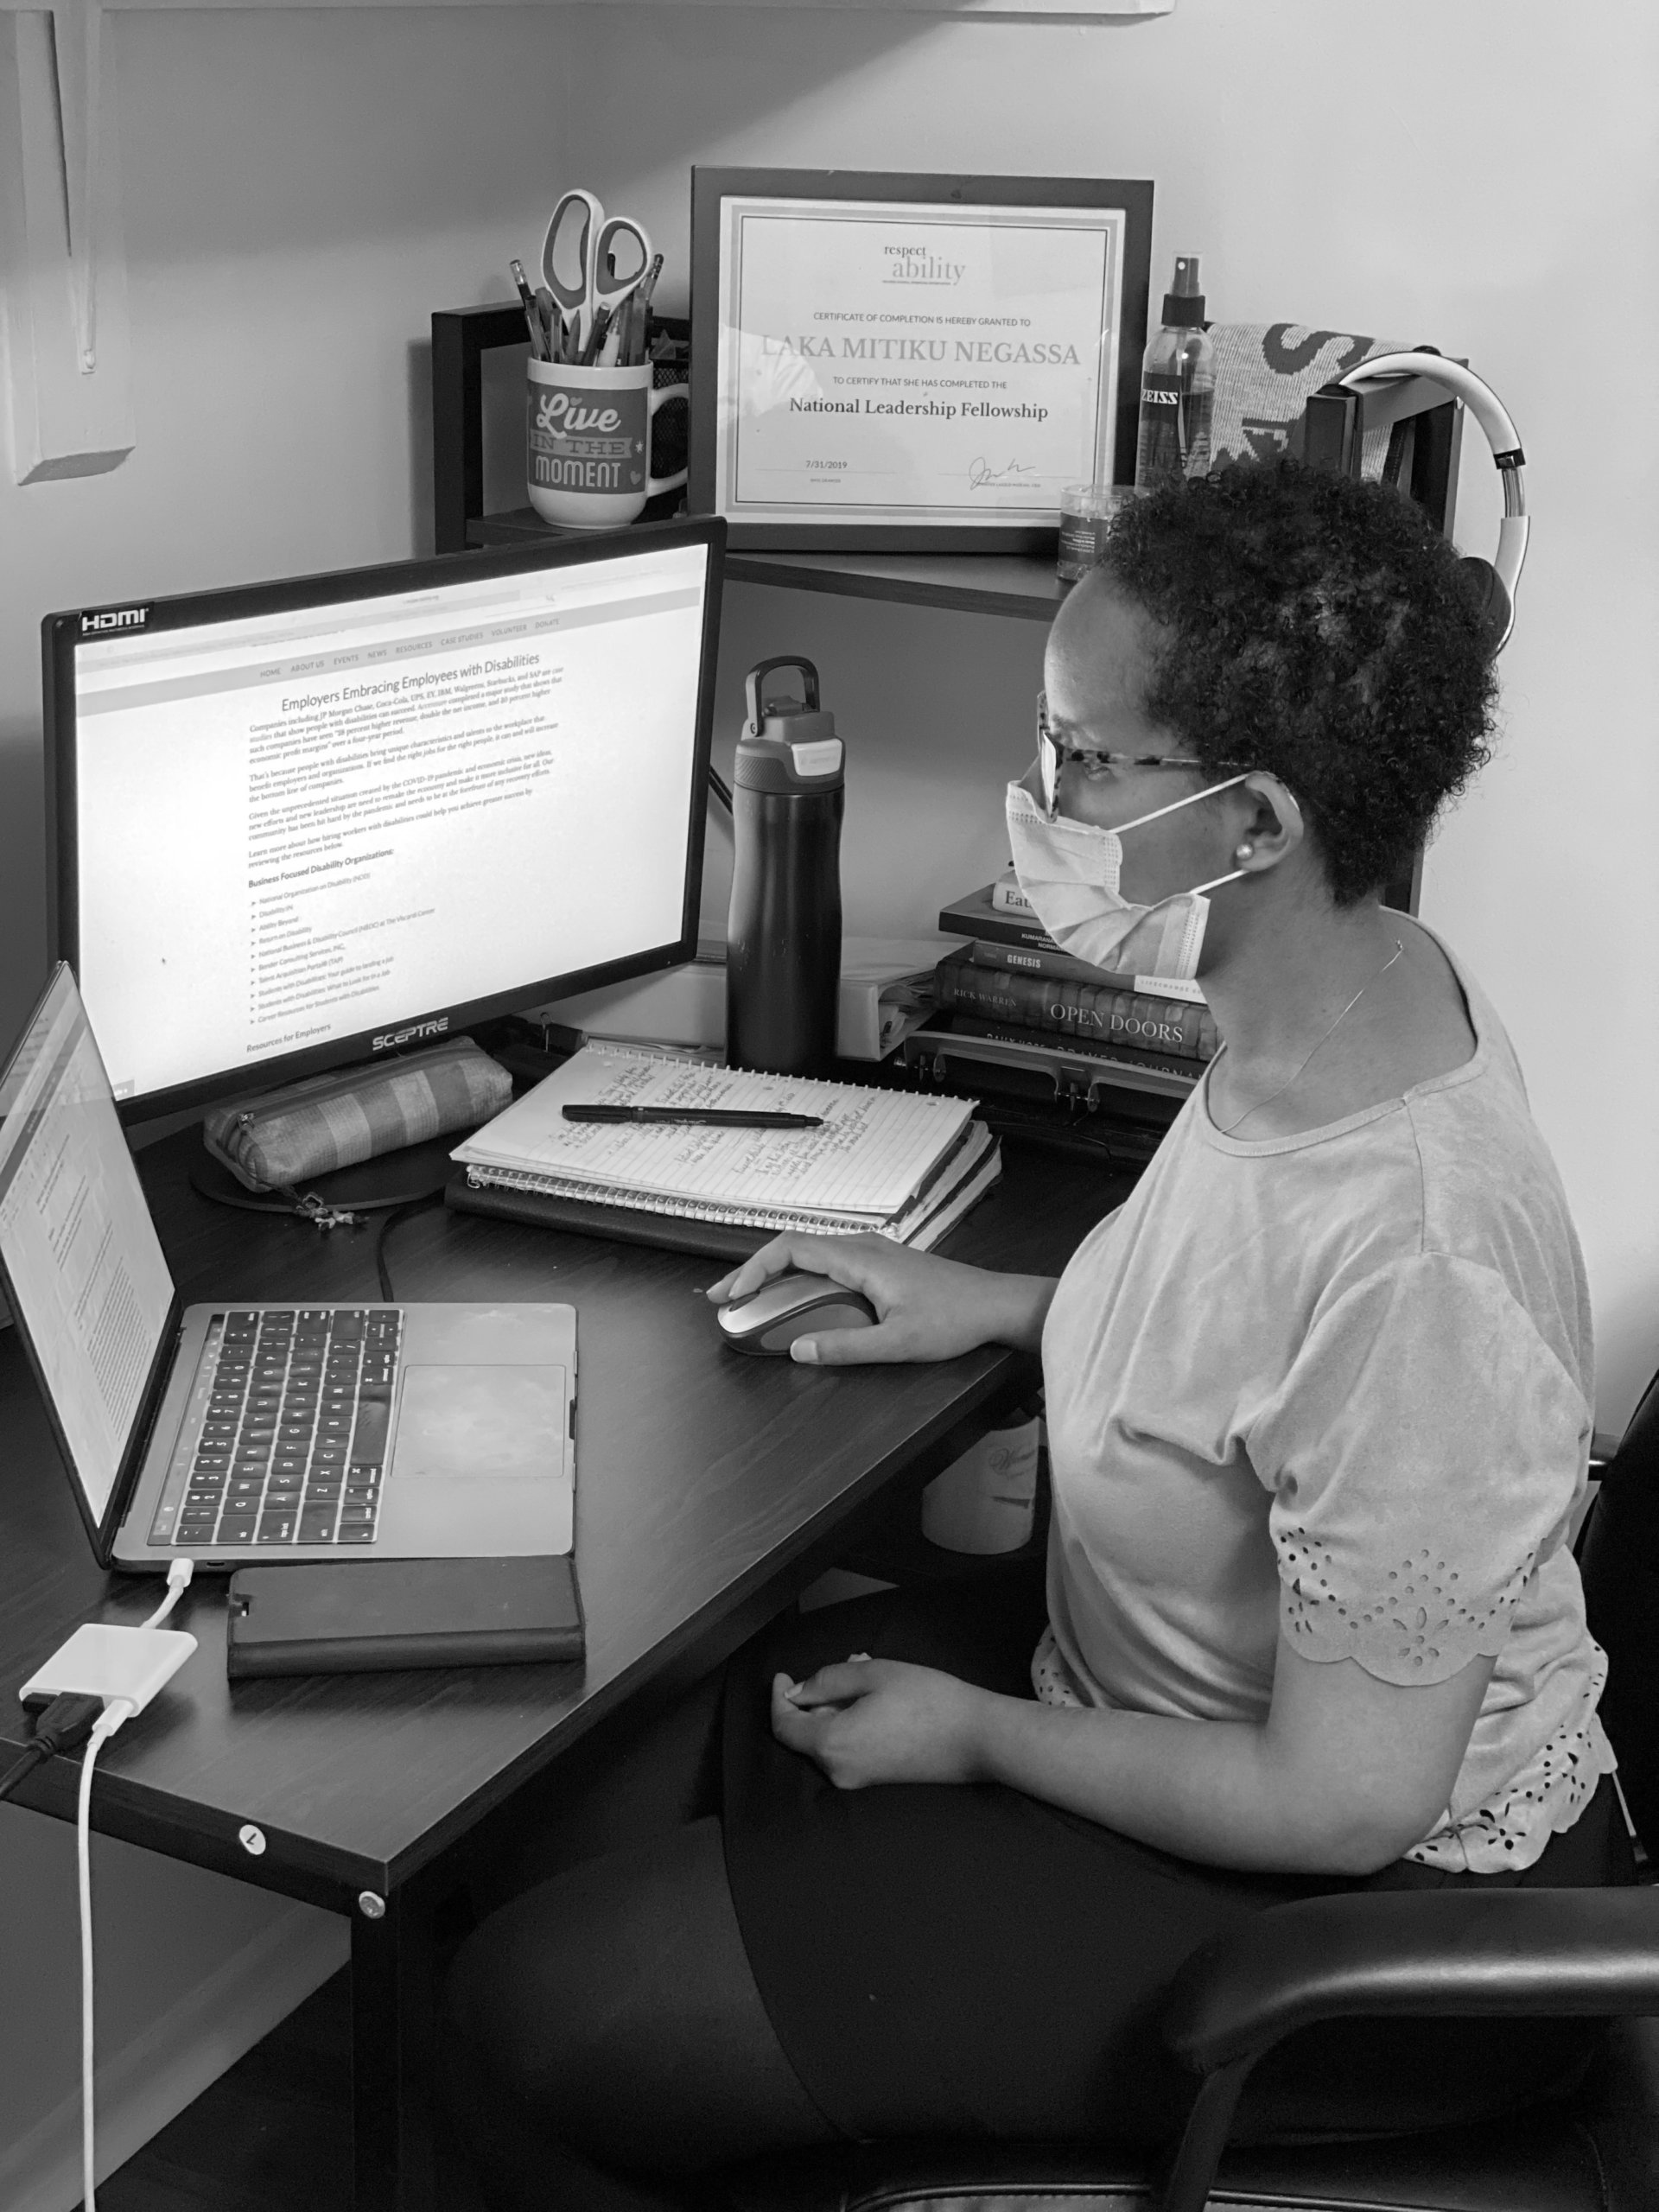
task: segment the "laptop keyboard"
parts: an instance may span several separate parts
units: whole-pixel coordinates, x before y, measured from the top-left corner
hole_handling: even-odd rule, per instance
[[[375,1537],[403,1318],[395,1307],[227,1311],[206,1410],[176,1526],[168,1535],[160,1519],[151,1539],[192,1549],[372,1544]]]

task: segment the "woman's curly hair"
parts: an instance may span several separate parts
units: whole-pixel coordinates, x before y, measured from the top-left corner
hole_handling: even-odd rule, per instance
[[[1451,546],[1400,492],[1284,461],[1233,464],[1126,505],[1113,519],[1101,563],[1109,578],[1161,626],[1144,709],[1215,772],[1231,762],[1280,776],[1302,805],[1336,904],[1350,906],[1408,870],[1440,807],[1488,758],[1496,690],[1480,595]]]

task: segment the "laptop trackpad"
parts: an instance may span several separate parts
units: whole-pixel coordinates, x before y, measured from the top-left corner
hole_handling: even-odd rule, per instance
[[[483,1476],[550,1479],[563,1471],[568,1415],[566,1370],[557,1365],[410,1365],[404,1370],[397,1435],[390,1471],[393,1480],[419,1478],[456,1479]]]

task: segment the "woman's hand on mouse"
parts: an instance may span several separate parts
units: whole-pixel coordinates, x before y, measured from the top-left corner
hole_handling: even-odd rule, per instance
[[[771,1709],[773,1733],[785,1746],[815,1760],[837,1789],[853,1789],[892,1783],[968,1783],[981,1778],[982,1719],[993,1694],[947,1673],[906,1662],[860,1656],[824,1668],[800,1684],[781,1673],[772,1678]]]
[[[747,1298],[779,1274],[793,1270],[821,1274],[867,1297],[878,1315],[876,1325],[810,1333],[793,1343],[790,1355],[797,1362],[825,1365],[946,1360],[988,1342],[1036,1351],[1055,1284],[1048,1278],[1001,1274],[916,1252],[874,1233],[836,1238],[791,1233],[778,1236],[705,1294],[717,1305]]]

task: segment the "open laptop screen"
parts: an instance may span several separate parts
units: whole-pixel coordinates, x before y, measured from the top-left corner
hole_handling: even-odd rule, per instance
[[[156,1364],[174,1302],[174,1287],[121,1128],[103,1062],[69,969],[59,965],[0,1082],[0,1268],[16,1319],[35,1366],[92,1528],[100,1529]]]

